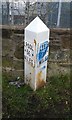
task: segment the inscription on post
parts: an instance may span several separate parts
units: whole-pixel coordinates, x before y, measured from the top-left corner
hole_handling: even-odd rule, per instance
[[[48,46],[48,41],[44,41],[42,44],[41,42],[39,46],[38,44],[38,48],[37,52],[38,50],[37,57],[37,61],[39,67],[42,63],[43,63],[48,60],[48,50],[49,44]]]
[[[26,41],[24,43],[24,59],[30,64],[34,67],[34,63],[35,65],[34,60],[34,49],[32,44]]]

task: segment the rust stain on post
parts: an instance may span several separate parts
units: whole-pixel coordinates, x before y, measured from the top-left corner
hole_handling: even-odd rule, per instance
[[[43,74],[41,70],[37,75],[37,79],[36,84],[37,88],[39,88],[45,85],[45,82],[43,78],[42,79],[42,74]]]
[[[35,47],[36,45],[36,40],[34,39]]]

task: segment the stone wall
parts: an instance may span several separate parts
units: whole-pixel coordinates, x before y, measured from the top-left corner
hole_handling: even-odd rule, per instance
[[[24,33],[23,35],[24,31],[23,26],[17,26],[9,27],[3,26],[2,33],[3,40],[2,43],[2,55],[3,71],[4,71],[8,73],[14,77],[21,76],[23,79],[24,71],[23,67],[24,65],[23,53],[23,49]],[[48,66],[50,69],[48,70],[51,71],[51,72],[49,72],[49,75],[53,73],[52,72],[51,68],[52,69],[56,67],[57,73],[58,71],[57,69],[59,69],[61,65],[62,67],[64,64],[64,67],[66,70],[65,65],[69,68],[68,66],[71,64],[70,61],[70,50],[71,52],[70,47],[72,50],[72,48],[71,44],[70,39],[72,36],[72,35],[69,29],[51,29],[50,32],[50,50],[49,55]],[[55,66],[55,64],[52,63],[56,63],[56,65],[59,65],[57,66]],[[63,70],[62,68],[61,72]]]

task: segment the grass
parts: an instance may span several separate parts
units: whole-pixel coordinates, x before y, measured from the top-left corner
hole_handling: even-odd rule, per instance
[[[56,76],[56,75],[49,78],[47,83],[45,87],[41,88],[38,90],[34,92],[30,87],[26,85],[21,87],[22,88],[18,88],[14,86],[9,85],[9,82],[12,78],[12,76],[8,74],[3,73],[3,91],[3,100],[2,98],[3,106],[3,118],[35,118],[40,118],[38,117],[47,118],[69,118],[70,110],[69,105],[70,107],[70,96],[69,92],[70,88],[70,80],[69,75],[62,75]]]

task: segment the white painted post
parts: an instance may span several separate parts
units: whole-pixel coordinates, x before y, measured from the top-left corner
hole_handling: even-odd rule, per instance
[[[25,33],[24,48],[24,77],[25,83],[30,85],[33,90],[35,90],[45,85],[46,81],[47,64],[49,49],[49,29],[47,27],[42,21],[39,17],[36,17],[25,29]]]

